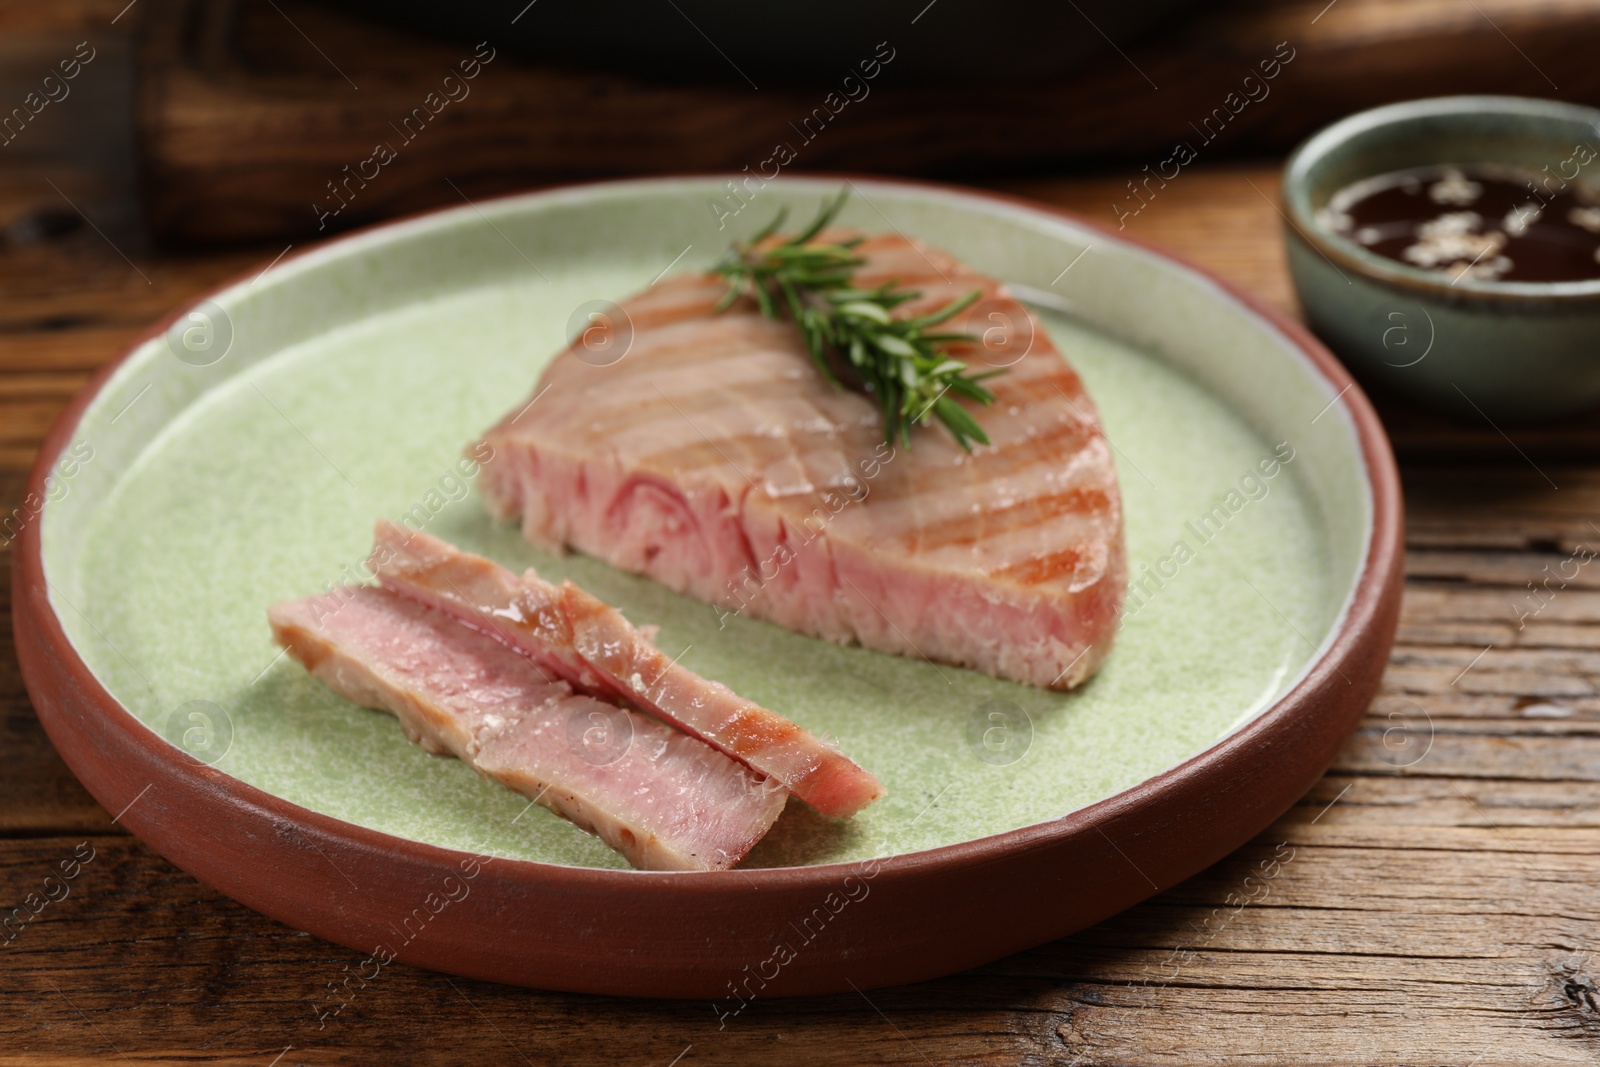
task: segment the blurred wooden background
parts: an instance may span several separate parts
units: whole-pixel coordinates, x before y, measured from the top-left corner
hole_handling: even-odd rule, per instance
[[[304,0],[70,0],[61,4],[0,4],[0,70],[22,72],[0,80],[1,103],[28,91],[28,64],[5,56],[34,40],[40,71],[70,35],[103,50],[80,84],[106,85],[106,102],[58,109],[54,142],[31,130],[5,152],[77,150],[85,142],[136,150],[140,184],[152,232],[162,240],[216,244],[318,234],[316,203],[335,204],[330,190],[387,140],[397,157],[356,191],[329,227],[342,228],[459,200],[556,182],[645,173],[759,170],[781,142],[794,148],[794,169],[849,169],[967,179],[1049,173],[1122,162],[1132,180],[1186,141],[1205,160],[1285,150],[1316,127],[1351,111],[1393,100],[1450,93],[1496,92],[1600,102],[1593,0],[1210,0],[1150,37],[1108,50],[1075,74],[1041,83],[938,87],[899,84],[890,61],[865,96],[832,116],[824,106],[827,86],[750,88],[706,40],[704,81],[660,83],[568,65],[528,65],[499,53],[470,84],[468,96],[445,107],[409,142],[397,129],[473,48],[377,24]],[[920,27],[909,22],[889,48],[915,52]],[[808,142],[799,131],[818,108],[829,122]],[[763,82],[761,56],[739,56],[739,67]],[[1005,55],[973,55],[974,64],[1004,64]],[[1279,66],[1275,78],[1262,79],[1263,60]],[[124,116],[137,134],[115,132]]]
[[[1203,874],[1087,932],[944,980],[862,995],[759,1003],[724,1031],[706,1006],[519,991],[394,965],[340,1017],[319,1028],[314,1005],[359,957],[261,917],[208,890],[123,833],[75,781],[42,735],[16,668],[8,611],[0,615],[0,914],[16,906],[83,841],[97,850],[71,892],[0,948],[0,1063],[261,1064],[476,1061],[579,1064],[816,1063],[1525,1065],[1600,1063],[1600,924],[1592,905],[1600,875],[1600,577],[1585,572],[1523,628],[1515,602],[1580,544],[1600,545],[1600,428],[1592,416],[1503,436],[1493,426],[1443,421],[1378,397],[1402,464],[1408,511],[1407,599],[1383,694],[1322,783],[1256,841]],[[0,151],[0,512],[10,514],[41,438],[70,396],[156,318],[315,233],[311,202],[471,49],[430,42],[293,0],[74,0],[53,5],[0,4],[0,109],[18,102],[81,40],[98,49],[64,101],[50,104]],[[794,166],[954,176],[1112,221],[1112,202],[1284,40],[1296,57],[1128,228],[1238,282],[1289,314],[1296,310],[1278,242],[1277,156],[1316,124],[1370,103],[1447,92],[1496,90],[1600,102],[1600,0],[1230,0],[1186,18],[1168,35],[1105,54],[1082,81],[946,91],[881,83],[818,136]],[[502,55],[338,218],[341,225],[542,183],[616,174],[745,167],[819,101],[817,92],[720,81],[659,87],[614,75],[521,65]],[[1293,849],[1263,893],[1245,881]]]
[[[796,168],[862,170],[965,178],[1045,171],[1121,159],[1154,166],[1182,139],[1208,156],[1282,150],[1334,117],[1390,100],[1458,92],[1500,92],[1600,102],[1600,64],[1595,61],[1594,3],[1569,0],[1473,0],[1373,0],[1235,0],[1204,5],[1160,38],[1104,55],[1078,76],[1044,84],[935,88],[897,86],[891,62],[865,99],[847,106],[808,144],[792,128],[824,103],[822,89],[750,88],[742,82],[662,86],[574,68],[529,68],[499,58],[474,81],[469,98],[450,107],[360,194],[338,221],[349,225],[457,200],[447,176],[469,197],[576,179],[659,172],[756,170],[783,141],[796,148]],[[372,25],[297,0],[142,0],[152,28],[142,53],[139,113],[152,224],[159,234],[185,240],[222,242],[314,231],[313,199],[327,199],[324,185],[370,153],[470,49]],[[1271,95],[1244,107],[1207,144],[1194,129],[1233,92],[1286,42],[1292,59],[1266,87]],[[897,48],[916,48],[916,27],[909,26]],[[1515,61],[1513,46],[1540,57],[1537,64]],[[706,70],[726,70],[708,48]],[[975,63],[1004,63],[1004,56],[973,56]]]

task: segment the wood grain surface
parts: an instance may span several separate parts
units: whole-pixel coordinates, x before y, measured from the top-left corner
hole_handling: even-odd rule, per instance
[[[768,84],[761,56],[737,56],[741,79],[719,58],[714,23],[695,79],[664,84],[568,65],[526,65],[500,54],[454,91],[460,99],[416,111],[473,50],[472,45],[433,41],[300,0],[143,0],[126,20],[143,20],[139,122],[151,219],[159,234],[197,243],[296,236],[541,183],[658,172],[850,169],[953,177],[1061,169],[1119,156],[1131,164],[1115,186],[1157,170],[1181,141],[1206,162],[1241,153],[1285,150],[1313,129],[1351,111],[1405,98],[1468,92],[1512,93],[1600,103],[1600,66],[1593,59],[1600,0],[1208,0],[1146,41],[1117,46],[1072,75],[1041,83],[942,87],[899,84],[892,57],[872,79],[828,98],[829,87]],[[865,40],[861,55],[916,56],[922,32],[947,15],[939,7],[910,4],[905,26],[880,48]],[[970,64],[1004,64],[1006,56],[973,53]],[[394,159],[369,164],[378,145],[390,146]]]
[[[352,980],[343,1012],[322,1016],[361,957],[257,916],[199,884],[120,831],[72,778],[40,731],[17,673],[6,613],[0,636],[0,914],[22,905],[64,861],[87,855],[65,899],[49,904],[0,949],[0,1063],[283,1064],[418,1062],[625,1064],[769,1063],[1220,1064],[1588,1064],[1600,1059],[1594,898],[1600,870],[1600,564],[1585,566],[1535,614],[1530,590],[1581,546],[1600,546],[1600,436],[1592,418],[1507,439],[1489,425],[1447,424],[1386,404],[1402,459],[1408,506],[1408,585],[1401,635],[1378,703],[1325,780],[1265,834],[1209,871],[1094,929],[964,974],[918,986],[809,1000],[757,1002],[721,1030],[709,1004],[630,1001],[504,988],[391,965],[364,987]],[[61,205],[51,192],[27,196],[0,186],[0,439],[0,507],[17,506],[24,469],[52,417],[88,375],[166,309],[278,252],[278,245],[218,255],[121,254],[88,225],[45,240],[27,220]],[[1275,165],[1195,169],[1129,226],[1292,310],[1277,232]],[[1009,184],[1005,190],[1096,215],[1120,176]],[[995,886],[993,918],[1000,923],[1024,886]]]
[[[1403,466],[1408,506],[1408,584],[1402,628],[1379,701],[1326,778],[1267,833],[1205,873],[1085,933],[944,980],[869,994],[756,1003],[722,1029],[708,1004],[616,1000],[504,988],[391,965],[365,986],[349,978],[363,958],[257,916],[201,885],[122,832],[71,777],[38,727],[15,665],[8,611],[0,619],[0,919],[77,859],[68,894],[0,937],[0,1063],[292,1064],[394,1062],[572,1064],[1445,1064],[1474,1067],[1600,1061],[1600,933],[1593,909],[1600,857],[1600,564],[1539,599],[1529,590],[1581,549],[1600,549],[1600,431],[1592,417],[1527,431],[1451,422],[1378,398]],[[51,420],[87,377],[159,315],[300,243],[322,184],[371,150],[372,129],[417,104],[418,67],[461,50],[366,27],[303,3],[77,0],[57,5],[0,4],[0,54],[18,34],[143,34],[140,110],[145,191],[162,234],[262,242],[204,254],[155,249],[118,223],[119,183],[11,145],[0,159],[0,519],[21,505],[23,474]],[[1154,146],[1178,137],[1280,40],[1300,49],[1273,90],[1126,225],[1293,311],[1280,249],[1276,165],[1220,162],[1243,150],[1278,149],[1316,123],[1379,100],[1475,88],[1600,101],[1593,32],[1599,0],[1230,0],[1190,20],[1175,36],[1108,57],[1082,85],[876,94],[815,140],[797,166],[960,173],[1085,166],[1091,173],[989,184],[1111,222]],[[754,95],[716,85],[650,86],[576,70],[523,70],[496,60],[468,100],[362,195],[340,224],[569,176],[754,165],[814,94],[769,87]],[[1020,886],[996,886],[992,918],[1002,924]],[[9,545],[0,542],[0,600],[9,593]]]

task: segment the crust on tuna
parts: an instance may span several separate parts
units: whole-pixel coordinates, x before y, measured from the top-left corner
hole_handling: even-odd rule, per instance
[[[557,356],[538,382],[535,404],[520,403],[483,438],[493,451],[479,482],[494,515],[519,521],[526,537],[545,546],[574,548],[711,603],[838,642],[946,662],[1045,687],[1069,689],[1095,673],[1114,640],[1126,584],[1122,507],[1111,454],[1092,400],[1042,328],[1002,285],[942,253],[896,236],[867,238],[857,279],[863,288],[893,279],[922,293],[898,313],[920,314],[976,288],[985,296],[955,327],[983,338],[951,352],[979,369],[1005,365],[1006,373],[985,382],[998,397],[994,406],[972,409],[994,443],[966,454],[938,427],[918,428],[909,452],[884,445],[881,419],[869,398],[834,387],[817,372],[791,324],[762,317],[748,300],[715,314],[725,283],[702,275],[668,278],[624,302],[633,338],[623,358],[603,366],[584,360],[576,345]]]
[[[781,715],[743,699],[722,684],[704,679],[664,654],[617,611],[568,581],[557,587],[530,570],[520,577],[491,560],[466,552],[432,536],[381,520],[377,525],[371,565],[382,585],[437,609],[508,644],[581,691],[633,705],[693,735],[771,778],[827,815],[848,816],[885,794],[880,782],[834,747]]]
[[[349,701],[394,713],[409,738],[434,754],[450,754],[598,836],[640,869],[705,870],[731,868],[767,831],[783,809],[787,793],[711,747],[643,715],[576,694],[524,656],[432,609],[378,587],[356,586],[273,606],[268,613],[275,639],[316,676]],[[590,747],[587,730],[604,727],[608,743]]]

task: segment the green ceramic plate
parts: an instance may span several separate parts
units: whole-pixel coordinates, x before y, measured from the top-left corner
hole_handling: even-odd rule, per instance
[[[345,703],[273,647],[263,611],[272,601],[319,592],[353,574],[367,553],[374,518],[426,514],[429,531],[509,565],[573,579],[620,607],[634,622],[659,624],[661,647],[695,670],[830,737],[886,783],[890,796],[845,825],[791,807],[746,867],[811,865],[930,849],[1042,823],[1124,791],[1209,749],[1289,691],[1335,634],[1364,562],[1373,505],[1347,407],[1287,339],[1206,281],[1145,250],[1057,217],[940,189],[859,181],[843,222],[916,236],[1016,285],[1096,398],[1118,460],[1135,592],[1113,654],[1092,684],[1063,695],[797,635],[746,617],[720,622],[711,608],[589,559],[541,554],[487,515],[460,457],[467,442],[523,398],[591,301],[620,299],[666,273],[701,269],[785,204],[804,216],[839,182],[791,179],[761,188],[743,207],[719,180],[687,179],[610,184],[494,201],[384,227],[286,261],[215,296],[125,361],[87,407],[61,464],[41,532],[51,603],[93,674],[140,722],[225,773],[303,808],[411,841],[568,866],[614,868],[625,864],[590,836],[516,796],[406,742],[394,718]]]

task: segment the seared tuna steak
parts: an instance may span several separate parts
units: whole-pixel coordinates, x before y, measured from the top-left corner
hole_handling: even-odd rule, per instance
[[[826,814],[847,817],[885,793],[879,781],[833,747],[784,717],[740,697],[725,686],[703,678],[668,657],[614,609],[568,581],[557,587],[530,570],[520,577],[486,558],[462,551],[437,538],[387,522],[378,523],[371,566],[383,586],[435,608],[500,639],[583,692],[628,703],[694,735],[767,776]]]
[[[407,736],[432,753],[452,755],[593,833],[639,868],[657,870],[729,869],[766,833],[784,807],[787,792],[709,746],[648,717],[578,694],[521,654],[435,610],[382,588],[359,586],[273,606],[268,612],[275,639],[313,674],[356,704],[387,710],[399,718]]]
[[[922,315],[978,288],[984,299],[950,326],[980,338],[950,351],[977,371],[1004,366],[1005,374],[986,380],[996,404],[971,409],[993,442],[966,453],[939,427],[918,428],[909,451],[885,445],[882,419],[871,398],[832,385],[812,363],[793,324],[764,317],[747,298],[718,314],[725,282],[701,275],[664,280],[623,303],[632,340],[621,359],[585,350],[583,337],[550,364],[533,394],[484,435],[493,452],[480,481],[492,512],[519,521],[527,538],[549,547],[569,546],[735,613],[745,612],[829,640],[960,665],[1042,686],[1069,689],[1095,672],[1114,640],[1126,579],[1121,501],[1109,446],[1083,384],[1036,321],[998,282],[903,237],[867,238],[855,284],[864,289],[893,280],[922,294],[896,313]]]

